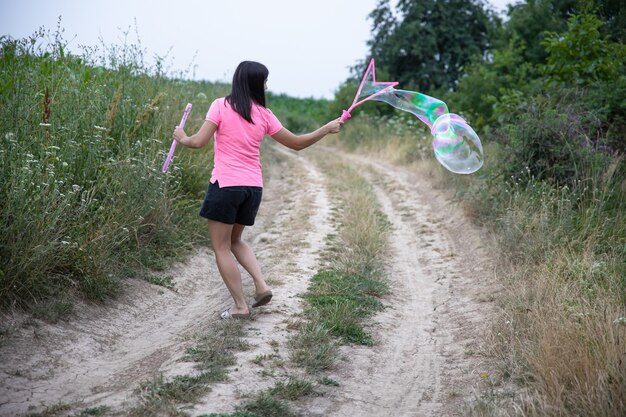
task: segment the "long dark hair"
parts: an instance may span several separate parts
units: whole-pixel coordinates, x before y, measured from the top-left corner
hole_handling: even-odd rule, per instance
[[[225,99],[237,113],[250,123],[254,124],[251,115],[251,109],[252,101],[259,105],[265,107],[266,103],[265,96],[265,85],[269,72],[267,68],[262,64],[252,61],[244,61],[239,64],[234,73],[231,92]]]

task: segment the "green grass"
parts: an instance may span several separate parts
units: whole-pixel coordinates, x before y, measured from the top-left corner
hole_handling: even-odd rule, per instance
[[[289,339],[290,356],[292,361],[297,365],[304,368],[311,373],[332,369],[336,363],[339,352],[339,346],[335,338],[331,335],[330,330],[314,317],[309,315],[308,320],[300,323],[297,327],[297,332]]]
[[[148,275],[145,279],[152,284],[161,286],[172,290],[175,289],[175,282],[173,276],[169,275],[168,276]]]
[[[331,335],[338,337],[345,343],[351,343],[367,345],[372,345],[373,341],[370,335],[365,332],[360,324],[364,318],[378,311],[382,310],[383,306],[378,297],[388,293],[387,285],[380,281],[357,275],[349,275],[338,271],[330,270],[320,272],[312,278],[310,287],[305,297],[314,313],[324,328],[328,329]]]
[[[321,378],[318,381],[319,384],[329,386],[334,386],[336,387],[340,385],[338,382],[331,378],[325,376]]]
[[[30,413],[26,415],[29,417],[53,417],[65,412],[71,409],[70,405],[66,403],[60,403],[47,407],[41,412],[37,413]]]
[[[289,378],[287,382],[277,382],[274,387],[258,393],[252,398],[243,402],[241,405],[237,406],[234,413],[226,414],[219,414],[215,413],[201,416],[202,417],[295,417],[296,415],[291,409],[287,401],[294,401],[306,396],[315,394],[313,383],[297,378]]]
[[[200,110],[209,104],[208,97],[220,95],[224,90],[221,86],[187,82],[156,77],[139,61],[135,48],[124,46],[124,63],[109,55],[106,68],[94,64],[98,56],[75,57],[64,52],[65,44],[58,36],[47,44],[50,35],[40,33],[33,36],[35,41],[2,39],[0,62],[0,143],[0,299],[3,307],[14,306],[35,310],[42,300],[78,296],[94,300],[103,300],[119,293],[122,270],[159,266],[152,259],[174,259],[195,243],[206,242],[206,237],[200,234],[195,202],[205,186],[188,182],[187,176],[202,178],[210,164],[211,152],[191,155],[180,149],[168,176],[159,170],[171,140],[171,129],[188,99]],[[202,111],[196,111],[190,119],[189,128],[197,128],[202,121]],[[99,51],[104,56],[110,51]]]
[[[275,396],[268,391],[264,391],[259,393],[253,398],[244,402],[243,405],[237,407],[235,412],[231,414],[212,414],[201,416],[204,417],[294,417],[296,416],[290,408],[288,403],[275,397]]]
[[[277,382],[275,386],[268,391],[277,398],[281,399],[294,401],[302,397],[315,394],[314,385],[313,383],[297,378],[292,378],[290,377],[287,383]]]

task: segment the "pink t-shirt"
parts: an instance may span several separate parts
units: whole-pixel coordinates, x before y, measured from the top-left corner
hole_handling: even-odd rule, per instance
[[[213,101],[209,109],[205,119],[213,123],[217,126],[214,145],[214,167],[210,182],[219,181],[220,187],[237,186],[263,186],[260,156],[260,145],[265,135],[273,135],[282,129],[282,124],[270,110],[262,106],[252,103],[251,110],[251,115],[254,125],[248,122],[231,108],[230,104],[223,97]]]

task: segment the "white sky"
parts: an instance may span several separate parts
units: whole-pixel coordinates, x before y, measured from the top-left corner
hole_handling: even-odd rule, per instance
[[[349,68],[367,55],[366,41],[370,38],[371,22],[366,16],[376,7],[377,0],[186,0],[173,1],[155,0],[150,1],[128,0],[0,0],[0,34],[18,38],[29,36],[42,26],[52,30],[56,28],[58,17],[62,16],[62,26],[65,30],[64,38],[71,41],[70,50],[79,51],[78,45],[98,45],[101,36],[106,44],[123,43],[123,31],[130,29],[128,42],[136,42],[135,19],[142,46],[147,49],[146,60],[152,65],[154,55],[164,56],[171,47],[170,57],[172,69],[181,70],[188,68],[192,62],[196,65],[195,79],[230,82],[235,68],[241,60],[256,60],[266,65],[270,71],[268,86],[273,93],[285,93],[297,97],[320,97],[331,98],[339,84],[349,76]],[[488,0],[497,10],[503,10],[511,0]]]

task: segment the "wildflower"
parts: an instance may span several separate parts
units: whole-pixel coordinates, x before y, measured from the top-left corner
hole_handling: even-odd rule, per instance
[[[626,317],[621,317],[617,319],[613,322],[613,324],[618,325],[626,326]]]
[[[62,167],[66,167],[70,165],[66,162],[62,162]]]
[[[62,239],[61,244],[66,245],[70,245],[71,242],[70,242],[63,240]]]
[[[6,140],[10,140],[14,138],[15,134],[13,132],[9,132],[5,134],[5,138]]]
[[[78,192],[81,191],[82,187],[80,185],[74,184],[73,186],[72,184],[72,189],[74,192]]]
[[[96,130],[105,131],[108,129],[106,127],[102,127],[97,125],[94,125],[94,127]]]

